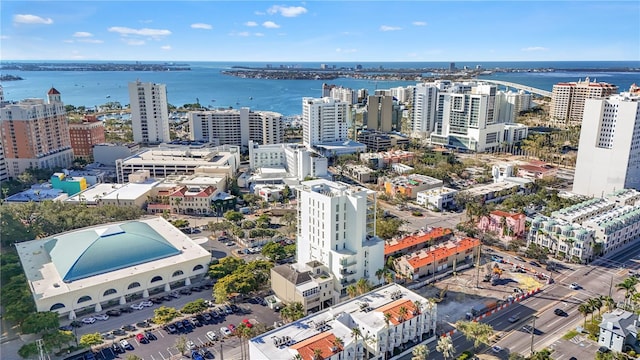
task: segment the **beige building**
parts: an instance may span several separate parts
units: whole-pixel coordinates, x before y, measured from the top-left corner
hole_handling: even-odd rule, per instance
[[[271,269],[271,286],[274,293],[282,302],[286,304],[294,302],[300,302],[305,310],[305,314],[322,310],[333,305],[333,283],[335,280],[328,270],[328,268],[318,261],[313,260],[305,264],[287,264],[276,266]]]
[[[584,81],[561,83],[555,84],[553,87],[550,108],[550,118],[555,124],[568,126],[581,125],[584,112],[585,99],[602,99],[618,92],[618,86],[602,82],[591,81],[588,76]]]

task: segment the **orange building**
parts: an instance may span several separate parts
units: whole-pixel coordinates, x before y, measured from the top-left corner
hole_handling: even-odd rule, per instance
[[[85,115],[82,123],[75,123],[69,124],[69,129],[71,144],[74,152],[74,156],[82,158],[88,161],[92,161],[93,157],[93,145],[105,143],[105,131],[103,123],[97,119],[96,115]]]
[[[413,234],[400,239],[395,239],[385,242],[385,247],[384,251],[385,259],[390,256],[401,254],[406,254],[435,244],[441,242],[449,240],[453,234],[452,230],[447,228],[434,228],[427,232],[421,232],[417,234]]]
[[[73,151],[71,147],[67,118],[60,94],[55,88],[51,88],[48,93],[48,100],[47,104],[43,99],[29,99],[23,100],[16,104],[4,104],[0,109],[0,130],[7,170],[10,177],[16,177],[29,168],[53,168],[60,167],[64,168],[70,166],[73,159]]]

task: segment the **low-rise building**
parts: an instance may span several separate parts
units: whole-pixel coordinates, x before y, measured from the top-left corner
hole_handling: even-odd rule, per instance
[[[620,309],[616,309],[612,311],[602,314],[602,320],[599,326],[600,330],[598,338],[598,345],[604,346],[612,351],[624,353],[628,348],[636,349],[638,342],[638,334],[640,331],[640,319],[638,315],[634,313]]]
[[[375,169],[380,169],[387,168],[394,164],[405,163],[412,163],[415,157],[415,153],[413,152],[402,150],[393,150],[389,151],[374,153],[360,153],[360,161],[367,162],[369,166]]]
[[[414,168],[408,165],[399,163],[394,163],[396,164],[392,164],[391,167],[392,171],[393,171],[399,174],[403,174],[411,172],[415,169]]]
[[[553,166],[541,161],[531,161],[525,164],[518,165],[517,170],[517,176],[528,179],[541,179],[551,177],[556,177],[558,169]]]
[[[451,267],[455,273],[457,267],[465,263],[473,263],[477,253],[477,249],[481,246],[480,240],[472,238],[464,238],[457,240],[453,240],[439,244],[435,246],[402,256],[394,260],[394,269],[397,275],[413,281],[418,280],[423,277],[432,276]]]
[[[408,137],[398,133],[391,133],[369,130],[359,131],[357,138],[358,142],[366,145],[368,150],[376,152],[385,151],[394,147],[406,147],[409,143]]]
[[[492,183],[478,186],[460,191],[460,195],[467,197],[473,201],[477,201],[486,203],[499,202],[510,195],[524,192],[526,184],[532,182],[531,180],[520,178],[509,177],[500,182]]]
[[[419,205],[427,207],[431,207],[440,211],[442,211],[447,208],[452,208],[455,203],[455,196],[458,192],[457,190],[446,187],[442,186],[444,187],[435,188],[418,192],[417,194],[416,201]]]
[[[361,183],[369,183],[373,182],[377,179],[373,170],[366,166],[360,165],[348,165],[345,170],[349,175],[351,177],[355,179]]]
[[[68,176],[68,173],[63,172],[59,172],[53,174],[50,179],[51,184],[54,189],[59,189],[61,190],[70,196],[72,196],[86,189],[87,187],[87,180],[83,177],[74,177]]]
[[[559,219],[554,219],[539,215],[531,223],[528,238],[528,245],[533,244],[546,248],[556,257],[565,259],[579,263],[587,263],[593,260],[596,241],[594,230],[585,228],[578,224],[568,223]]]
[[[441,242],[447,241],[453,237],[453,230],[446,228],[431,228],[426,231],[421,231],[402,238],[389,240],[385,242],[385,259],[391,256],[402,255],[410,253]]]
[[[393,196],[402,195],[409,199],[416,199],[418,192],[443,186],[443,181],[438,179],[423,175],[417,174],[411,174],[406,176],[399,176],[389,180],[385,181],[384,185],[386,194]]]
[[[48,182],[43,184],[33,184],[30,189],[17,193],[6,198],[3,202],[10,203],[23,203],[32,202],[55,201],[64,201],[69,196],[60,189],[55,189]]]
[[[102,144],[97,144],[93,146],[93,158],[94,162],[109,166],[115,166],[117,160],[127,158],[139,152],[141,146],[137,143],[120,144],[110,143],[104,143]]]
[[[477,225],[478,229],[482,231],[495,233],[499,239],[506,241],[522,237],[525,233],[525,222],[526,216],[522,213],[510,213],[498,210],[490,211],[489,215],[481,217]]]
[[[317,312],[325,309],[333,305],[333,282],[335,279],[330,273],[327,267],[317,261],[313,260],[305,264],[293,263],[295,264],[285,264],[276,266],[271,269],[271,288],[276,296],[284,303],[300,302],[303,306],[305,314]]]
[[[135,206],[141,208],[146,204],[153,190],[160,182],[154,179],[150,179],[140,183],[128,183],[121,187],[116,188],[111,192],[102,196],[99,202],[100,206],[108,205],[123,206]]]
[[[364,359],[367,354],[372,359],[382,359],[393,354],[394,350],[402,348],[410,341],[422,341],[429,337],[436,337],[437,305],[431,300],[423,297],[397,284],[389,284],[357,297],[312,314],[282,327],[276,328],[249,340],[249,359],[286,359],[299,358],[305,360],[313,360],[315,355],[327,360]],[[358,328],[364,336],[369,336],[369,341],[351,336],[353,328]]]
[[[270,202],[279,201],[282,199],[284,190],[286,185],[280,185],[260,184],[256,184],[253,189],[255,195],[259,196],[263,201]]]

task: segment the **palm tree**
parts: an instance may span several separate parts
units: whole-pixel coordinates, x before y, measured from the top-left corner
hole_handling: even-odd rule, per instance
[[[441,353],[445,360],[449,358],[453,358],[455,354],[455,348],[453,345],[451,337],[447,336],[443,336],[439,338],[437,343],[436,350],[437,351]]]
[[[367,343],[372,341],[373,340],[374,340],[371,336],[367,334],[368,335],[361,335],[363,343],[363,348],[366,352],[366,354],[365,359],[369,359],[370,355],[369,348],[368,350]]]
[[[313,351],[312,360],[324,360],[324,357],[322,355],[322,350],[320,349],[314,349]]]
[[[384,316],[384,320],[386,327],[386,344],[385,359],[388,359],[388,354],[392,352],[390,348],[390,337],[389,330],[390,320],[392,317],[391,313],[387,312],[382,316]]]
[[[385,275],[385,282],[389,284],[393,282],[394,278],[394,276],[392,272],[391,271],[387,271]]]
[[[408,309],[404,306],[401,306],[399,309],[398,313],[400,320],[399,318],[399,322],[403,322],[405,320],[408,313]]]
[[[427,345],[418,345],[413,348],[412,355],[413,355],[412,360],[427,360],[427,356],[429,355],[429,349],[425,346]]]
[[[596,297],[597,298],[589,298],[587,301],[587,302],[589,306],[592,310],[592,320],[593,322],[593,317],[595,312],[597,311],[599,312],[602,307],[602,303],[600,299]]]
[[[347,286],[346,291],[350,298],[354,298],[357,295],[358,291],[355,285],[352,284],[352,285]]]
[[[355,340],[356,358],[358,358],[358,338],[362,336],[362,334],[359,328],[357,327],[353,327],[351,330],[351,335]]]
[[[584,317],[584,323],[583,327],[587,327],[586,326],[587,315],[591,312],[591,309],[587,303],[583,303],[578,306],[578,310]]]
[[[375,275],[380,283],[381,282],[383,277],[385,277],[385,274],[388,270],[384,268],[379,268],[381,269],[376,270]]]
[[[337,349],[337,351],[339,351],[343,349],[344,343],[342,339],[343,338],[337,337],[336,336],[332,343]]]
[[[607,307],[608,311],[609,311],[613,310],[615,302],[614,301],[611,296],[600,296],[601,300],[603,303],[603,305]]]
[[[625,291],[625,305],[627,305],[627,302],[631,294],[635,292],[635,287],[637,283],[638,285],[638,279],[634,277],[631,277],[627,278],[622,282],[616,285],[616,288],[618,291],[623,290]]]
[[[416,329],[417,327],[416,335],[421,341],[422,339],[422,333],[420,321],[421,317],[419,315],[421,314],[423,306],[422,302],[419,300],[415,300],[413,304],[414,306],[414,316],[416,316]]]
[[[357,282],[355,286],[359,295],[364,294],[370,291],[372,287],[368,280],[364,278],[360,278]]]
[[[292,360],[303,360],[303,357],[298,353],[296,354],[292,357]]]
[[[461,332],[462,332],[469,341],[474,341],[474,348],[477,349],[482,343],[487,344],[489,343],[489,337],[493,335],[494,331],[493,327],[489,324],[470,321],[464,321],[460,320],[455,323],[455,327]]]

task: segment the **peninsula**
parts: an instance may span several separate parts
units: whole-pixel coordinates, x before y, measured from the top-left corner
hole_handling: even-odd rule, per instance
[[[38,71],[187,71],[191,70],[188,64],[160,63],[162,64],[152,63],[141,63],[137,62],[133,63],[21,63],[9,63],[0,64],[0,70]]]

